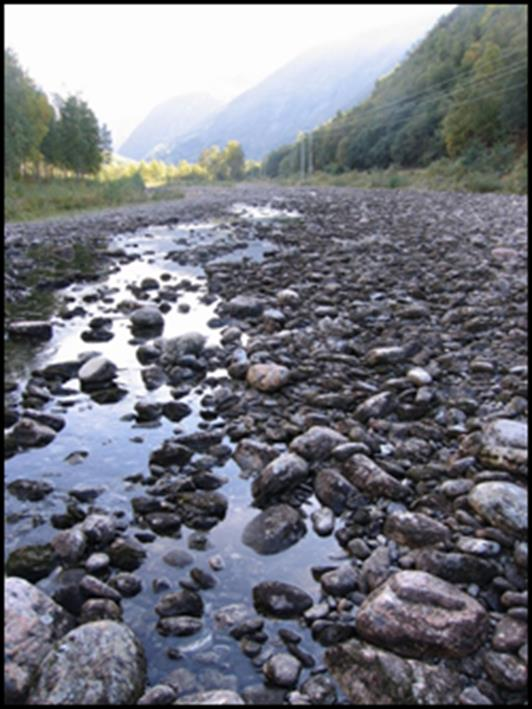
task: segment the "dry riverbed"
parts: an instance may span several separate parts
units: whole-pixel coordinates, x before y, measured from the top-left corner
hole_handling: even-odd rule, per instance
[[[209,704],[523,704],[527,689],[527,210],[526,197],[397,191],[243,186],[224,189],[190,188],[182,200],[6,226],[5,495],[5,682],[7,703]]]

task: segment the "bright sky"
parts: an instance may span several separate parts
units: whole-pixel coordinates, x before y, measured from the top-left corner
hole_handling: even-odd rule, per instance
[[[420,35],[425,34],[441,16],[448,13],[456,5],[373,5],[343,4],[277,5],[262,4],[242,5],[221,4],[135,5],[54,5],[8,4],[4,6],[5,45],[15,50],[21,64],[35,82],[50,95],[57,93],[64,96],[75,92],[87,101],[101,123],[105,122],[111,129],[115,151],[155,105],[180,94],[204,91],[222,100],[229,100],[251,87],[303,52],[328,42],[344,40],[384,26],[391,26],[399,30],[406,25],[418,27]]]

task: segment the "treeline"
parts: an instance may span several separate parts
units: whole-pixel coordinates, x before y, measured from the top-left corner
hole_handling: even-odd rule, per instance
[[[195,164],[182,159],[178,164],[169,164],[160,160],[144,161],[127,161],[121,162],[117,160],[103,166],[99,173],[102,179],[116,179],[140,175],[145,185],[158,185],[172,182],[205,183],[217,181],[235,181],[258,176],[260,172],[260,163],[245,159],[244,152],[239,142],[235,140],[230,140],[223,149],[215,145],[203,150]]]
[[[383,169],[393,166],[404,168],[424,167],[442,158],[459,159],[469,164],[480,163],[489,155],[502,170],[509,168],[527,144],[527,5],[464,5],[458,7],[441,21],[390,75],[378,81],[370,98],[351,110],[341,113],[308,136],[301,136],[295,144],[284,146],[270,153],[263,162],[262,173],[270,177],[285,177],[299,172],[302,166],[307,171],[311,160],[313,169],[335,174],[356,170]]]
[[[55,107],[51,105],[45,93],[39,89],[20,65],[15,53],[8,48],[5,52],[5,111],[4,115],[5,155],[5,177],[16,178],[28,173],[39,174],[50,172],[55,168],[74,173],[78,176],[96,174],[111,155],[111,135],[105,124],[100,126],[95,115],[86,102],[75,96],[70,96],[65,99],[56,96]]]

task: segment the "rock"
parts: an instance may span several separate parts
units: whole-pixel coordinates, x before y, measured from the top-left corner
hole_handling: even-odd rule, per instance
[[[356,569],[348,562],[335,569],[325,573],[320,578],[320,582],[325,593],[335,596],[345,596],[358,587],[358,583],[359,575]]]
[[[258,317],[262,314],[263,308],[263,303],[257,299],[251,296],[240,295],[231,299],[226,305],[226,310],[229,315],[237,318]]]
[[[80,529],[85,535],[90,543],[96,545],[103,545],[107,544],[113,540],[117,534],[117,527],[115,518],[110,515],[97,513],[94,513],[87,516],[80,525]]]
[[[304,433],[292,440],[289,447],[290,451],[296,453],[311,462],[321,461],[329,457],[335,447],[341,444],[349,442],[347,438],[333,429],[323,426],[313,426]]]
[[[299,512],[287,504],[280,504],[269,507],[250,521],[243,530],[242,542],[260,554],[275,554],[297,543],[306,534],[306,527]]]
[[[241,696],[235,691],[227,689],[215,689],[184,695],[173,703],[175,704],[182,705],[241,705],[245,703]]]
[[[200,595],[193,591],[183,589],[183,590],[166,594],[162,596],[155,608],[156,613],[161,617],[165,617],[185,615],[197,617],[201,617],[203,610],[203,602]]]
[[[498,572],[498,567],[492,562],[468,554],[452,553],[445,553],[430,549],[426,549],[417,554],[415,565],[417,569],[431,573],[453,583],[476,583],[480,585],[486,585]]]
[[[118,604],[109,599],[101,598],[91,598],[82,604],[80,616],[80,624],[89,623],[102,620],[122,621],[122,611]]]
[[[528,497],[526,488],[517,485],[509,482],[490,481],[475,485],[469,493],[467,498],[469,503],[474,510],[491,524],[511,534],[526,534],[528,527]]]
[[[343,474],[351,484],[373,497],[383,496],[395,500],[401,500],[408,496],[408,489],[400,483],[392,476],[386,472],[372,460],[363,454],[356,454],[344,463],[342,470]]]
[[[290,378],[290,371],[285,367],[269,363],[267,364],[256,364],[252,365],[247,369],[246,380],[250,386],[263,392],[273,392],[277,391],[287,384]]]
[[[359,584],[362,591],[367,593],[373,590],[386,580],[390,572],[390,553],[387,546],[378,546],[365,560],[361,566]]]
[[[293,307],[297,306],[300,302],[300,297],[298,293],[294,290],[290,289],[285,289],[280,291],[276,295],[276,299],[278,304],[282,306],[289,306]]]
[[[60,532],[51,540],[51,545],[58,558],[67,563],[74,563],[83,558],[87,545],[87,538],[81,529],[75,527]]]
[[[133,632],[125,624],[112,621],[104,620],[84,624],[72,630],[60,640],[46,656],[40,665],[35,685],[30,694],[30,704],[134,704],[144,690],[146,665],[142,647]]]
[[[166,338],[161,341],[162,356],[161,360],[165,366],[172,366],[178,364],[180,359],[187,355],[199,356],[203,351],[206,341],[206,337],[200,333],[196,332],[188,332],[173,338]]]
[[[140,543],[134,539],[130,538],[118,538],[109,547],[108,552],[112,565],[124,571],[132,571],[138,568],[142,563],[146,555],[146,551]]]
[[[325,619],[317,619],[312,624],[312,638],[317,642],[326,647],[338,644],[352,637],[356,634],[355,628],[352,622],[345,622],[333,621]]]
[[[86,560],[84,566],[88,573],[92,574],[96,574],[104,572],[109,567],[110,563],[110,559],[108,555],[102,552],[95,552],[90,555]]]
[[[417,658],[427,656],[445,657],[463,657],[470,654],[479,647],[486,633],[488,621],[486,611],[478,602],[449,583],[422,571],[399,571],[370,594],[359,609],[356,620],[357,633],[365,640],[390,649],[403,656]]]
[[[10,577],[5,580],[4,621],[4,653],[5,657],[4,700],[8,705],[24,703],[32,677],[42,660],[50,650],[54,641],[60,638],[74,626],[74,620],[70,615],[39,589],[22,578]]]
[[[252,483],[252,493],[254,497],[260,501],[268,499],[276,495],[293,487],[306,479],[308,470],[308,465],[304,459],[293,453],[283,453],[276,458],[264,468],[260,474]]]
[[[528,628],[527,624],[508,615],[504,615],[496,625],[494,634],[492,640],[493,649],[499,652],[515,652],[527,641],[528,635]]]
[[[204,530],[212,527],[225,517],[228,504],[227,498],[222,494],[216,491],[205,490],[197,490],[193,492],[183,492],[175,496],[176,504],[184,524],[192,528]]]
[[[122,596],[127,597],[134,596],[142,590],[142,581],[136,576],[127,572],[122,572],[111,578],[108,584],[117,589]]]
[[[184,550],[176,549],[168,552],[162,557],[163,561],[167,564],[178,568],[182,568],[194,562],[194,557],[188,552]]]
[[[264,581],[254,586],[252,590],[254,605],[258,612],[280,618],[293,618],[298,616],[312,606],[313,602],[311,596],[301,589],[293,585],[276,581]]]
[[[414,385],[419,387],[428,385],[432,383],[432,377],[430,373],[424,369],[420,367],[414,367],[409,369],[406,376],[408,380],[412,382]]]
[[[501,418],[490,421],[484,424],[480,430],[466,436],[461,443],[460,448],[462,454],[476,456],[481,464],[488,468],[498,470],[506,470],[510,472],[526,475],[528,458],[528,432],[526,423]]]
[[[32,582],[36,582],[43,578],[47,577],[58,564],[58,559],[51,545],[48,544],[44,545],[29,545],[17,548],[10,553],[7,559],[5,570],[8,576],[13,576],[20,577]]]
[[[484,657],[484,666],[486,671],[493,682],[497,685],[509,690],[516,691],[525,689],[527,685],[527,666],[512,655],[505,653],[500,653],[489,651]]]
[[[335,704],[337,699],[337,694],[335,685],[331,677],[324,675],[316,675],[308,678],[301,686],[301,690],[310,700],[311,704],[316,705],[328,705]]]
[[[174,401],[170,401],[162,404],[162,412],[165,417],[172,421],[177,422],[181,420],[187,416],[192,413],[192,409],[186,404],[182,402]]]
[[[405,511],[406,512],[395,512],[387,516],[383,529],[383,533],[398,543],[411,547],[416,547],[427,546],[450,541],[450,531],[445,525],[424,514]]]
[[[387,391],[383,391],[368,398],[357,407],[355,411],[355,415],[358,420],[365,422],[372,418],[380,418],[385,416],[392,411],[395,405],[395,399],[391,392]]]
[[[9,492],[20,500],[28,500],[34,502],[42,499],[53,491],[53,486],[49,483],[45,481],[40,481],[20,478],[11,482],[6,486]]]
[[[150,464],[155,464],[165,466],[173,465],[184,466],[191,459],[193,452],[187,447],[167,439],[162,446],[154,450],[150,455]]]
[[[356,639],[352,639],[347,642],[327,649],[325,653],[325,663],[352,705],[439,705],[457,704],[460,691],[459,677],[442,664],[434,665],[411,659],[405,659],[389,652]]]
[[[233,457],[243,472],[246,474],[258,473],[275,458],[279,455],[278,451],[272,446],[268,444],[250,439],[245,439],[239,442],[233,454]]]
[[[168,685],[164,684],[158,684],[149,688],[140,698],[137,702],[137,705],[169,705],[175,702],[176,697],[176,693],[174,689]]]
[[[44,412],[36,409],[26,408],[23,413],[24,417],[32,419],[38,423],[49,427],[58,432],[64,428],[65,424],[65,419],[62,417],[48,412]]]
[[[294,687],[297,683],[298,678],[301,670],[301,663],[288,653],[277,653],[270,658],[263,666],[263,672],[268,681],[277,686],[289,688]]]
[[[78,376],[82,385],[88,385],[99,384],[110,381],[116,376],[117,368],[115,364],[108,359],[102,356],[97,356],[90,359],[82,365],[78,372]]]
[[[329,468],[321,468],[314,477],[314,490],[317,498],[321,503],[329,508],[337,515],[341,514],[345,508],[353,509],[360,505],[361,501],[361,496],[357,489],[336,470]]]
[[[320,536],[326,536],[332,533],[334,529],[335,521],[334,511],[327,507],[322,507],[311,513],[311,519],[314,531]]]
[[[390,347],[381,347],[370,350],[367,354],[365,360],[367,365],[374,366],[385,364],[392,364],[404,361],[407,355],[406,350],[402,347],[392,346]]]
[[[159,402],[141,401],[136,402],[134,407],[138,421],[153,421],[158,419],[162,413],[162,406]]]
[[[192,635],[198,632],[202,629],[203,625],[202,621],[197,618],[186,615],[176,616],[160,618],[156,626],[159,633],[165,636],[187,636]]]
[[[141,331],[145,330],[156,331],[161,331],[164,326],[164,318],[161,312],[157,307],[151,306],[145,306],[133,311],[130,316],[131,325],[134,331]]]
[[[11,338],[16,339],[25,339],[46,341],[52,338],[53,334],[52,324],[47,321],[17,321],[9,324],[7,329]]]
[[[33,419],[22,417],[18,421],[14,426],[12,430],[11,436],[15,443],[24,447],[39,447],[44,446],[51,442],[56,437],[56,431],[52,428],[46,425],[39,423]]]
[[[81,580],[80,587],[85,596],[92,598],[104,598],[112,600],[120,604],[122,598],[121,594],[116,590],[101,580],[87,573]]]
[[[231,354],[229,362],[227,365],[227,370],[230,376],[235,379],[245,379],[249,368],[250,364],[246,351],[242,348],[236,348]]]

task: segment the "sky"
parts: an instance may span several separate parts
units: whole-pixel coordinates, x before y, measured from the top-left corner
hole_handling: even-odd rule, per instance
[[[175,96],[195,92],[206,92],[223,101],[228,101],[256,84],[303,52],[326,43],[343,41],[385,26],[391,26],[399,32],[406,25],[418,28],[421,37],[441,18],[457,5],[261,4],[237,5],[226,4],[126,5],[100,4],[37,5],[8,3],[4,6],[5,46],[15,51],[22,66],[39,87],[50,96],[76,94],[85,100],[96,115],[100,124],[106,123],[111,130],[115,151],[156,105]]]

